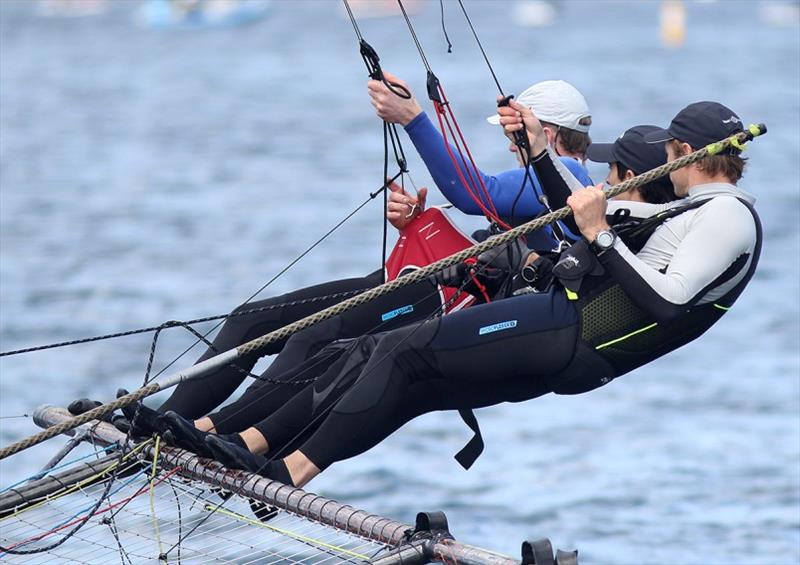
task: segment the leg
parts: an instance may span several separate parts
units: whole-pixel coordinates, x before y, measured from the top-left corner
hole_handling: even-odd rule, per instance
[[[228,319],[208,350],[197,361],[203,361],[219,353],[233,348],[245,342],[270,332],[334,304],[342,300],[332,298],[296,305],[277,307],[284,303],[376,286],[382,281],[381,272],[376,272],[366,277],[330,282],[288,293],[281,296],[240,306],[233,313],[276,305],[275,309],[232,317]],[[211,411],[229,396],[240,384],[258,360],[258,354],[238,360],[236,365],[223,367],[203,378],[181,383],[159,410],[163,412],[171,410],[187,418],[199,418]],[[270,345],[264,355],[277,353],[283,348],[285,340]]]
[[[426,319],[437,313],[441,305],[438,290],[425,280],[402,288],[392,294],[384,296],[300,332],[291,337],[282,351],[262,376],[264,380],[254,382],[238,400],[198,423],[205,428],[213,427],[221,433],[239,432],[267,417],[290,401],[304,387],[293,385],[292,381],[307,381],[319,375],[318,369],[307,366],[303,371],[297,370],[316,353],[335,340],[355,338],[362,335],[393,329],[412,322]],[[323,364],[333,362],[332,358],[322,360]],[[281,436],[279,444],[283,445],[285,436]]]
[[[378,343],[378,336],[367,335],[350,342],[344,355],[329,365],[323,374],[312,384],[302,390],[288,402],[248,430],[248,437],[261,437],[269,444],[271,453],[275,455],[288,453],[307,439],[329,412],[332,406],[353,386]]]
[[[209,432],[222,433],[227,439],[234,435],[234,443],[251,448],[258,452],[265,451],[268,447],[265,440],[256,433],[246,433],[240,437],[235,435],[249,426],[244,424],[231,430],[225,429],[234,421],[246,422],[250,419],[258,419],[264,399],[256,392],[256,398],[240,400],[232,405],[235,409],[228,418],[221,417],[225,410],[193,423],[174,411],[168,411],[157,419],[166,432],[167,428],[172,433],[169,441],[201,455],[209,455],[205,445],[205,439]],[[330,346],[279,378],[288,383],[297,382],[303,379],[315,379],[320,375],[333,363],[343,356],[346,346],[338,343]],[[282,387],[276,386],[276,391],[296,393],[297,388],[288,384]],[[269,396],[270,401],[276,400],[276,394]],[[286,397],[280,402],[284,402],[292,397]]]
[[[301,484],[332,463],[358,454],[370,448],[414,417],[435,410],[474,408],[496,404],[505,401],[519,401],[536,397],[549,391],[545,376],[556,373],[570,362],[579,328],[575,309],[560,295],[529,295],[478,307],[421,325],[414,325],[383,334],[356,381],[342,397],[308,440],[282,461],[251,460],[248,468],[280,480],[290,477],[294,484]],[[516,355],[508,354],[512,348]]]
[[[550,391],[546,378],[564,368],[572,358],[578,333],[578,317],[572,305],[561,294],[527,295],[473,308],[424,325],[415,331],[414,326],[391,332],[383,336],[357,382],[335,406],[316,432],[298,450],[321,471],[332,463],[361,453],[379,442],[412,418],[430,411],[475,408],[493,405],[505,401],[521,401],[539,396]]]

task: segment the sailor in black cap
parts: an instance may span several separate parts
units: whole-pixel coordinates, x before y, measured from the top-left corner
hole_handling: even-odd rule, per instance
[[[609,171],[606,181],[607,185],[615,185],[662,165],[666,163],[666,152],[663,144],[645,142],[644,136],[662,129],[652,125],[639,125],[628,129],[613,143],[592,143],[587,150],[587,158],[592,161],[609,164]],[[617,200],[629,200],[660,204],[675,200],[674,188],[668,177],[662,177],[643,186],[634,188],[617,196]]]
[[[578,261],[575,255],[566,256],[556,283],[546,292],[524,294],[460,311],[445,317],[373,336],[354,354],[368,356],[353,385],[323,415],[318,427],[300,442],[295,450],[282,459],[266,459],[211,435],[205,441],[221,461],[300,487],[331,464],[366,451],[416,416],[435,410],[465,410],[505,402],[520,402],[548,393],[575,394],[592,390],[699,337],[729,310],[755,272],[761,245],[761,225],[753,207],[754,198],[736,186],[745,165],[737,150],[708,157],[670,174],[677,196],[686,198],[663,205],[607,201],[600,186],[577,190],[566,200],[573,210],[576,227],[584,237],[565,253],[584,248]],[[719,103],[701,102],[681,110],[667,130],[653,130],[647,138],[667,145],[668,160],[741,131],[741,120]],[[497,110],[508,135],[526,128],[536,171],[543,183],[559,178],[569,184],[542,135],[541,125],[529,108],[514,102]],[[635,204],[652,209],[643,245],[634,247],[612,229],[607,217],[617,209]],[[481,450],[480,445],[458,459],[467,468]],[[570,271],[580,266],[584,277],[577,282]],[[332,374],[329,386],[335,387],[339,376]]]

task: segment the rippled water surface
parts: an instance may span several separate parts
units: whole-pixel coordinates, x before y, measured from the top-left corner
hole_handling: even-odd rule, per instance
[[[797,563],[800,559],[800,307],[798,303],[800,115],[799,30],[791,16],[782,27],[761,21],[765,2],[687,2],[687,38],[682,50],[659,45],[658,2],[564,2],[557,25],[544,28],[521,27],[510,16],[516,3],[470,1],[467,5],[504,89],[517,92],[541,79],[564,78],[581,88],[593,109],[595,140],[609,140],[634,123],[665,124],[686,102],[719,98],[747,120],[768,123],[770,134],[751,144],[749,170],[742,185],[757,195],[766,235],[760,270],[734,309],[700,340],[593,393],[576,397],[552,397],[479,411],[488,449],[472,470],[464,473],[451,457],[469,436],[456,414],[433,414],[413,422],[368,454],[334,466],[312,485],[315,491],[408,522],[419,509],[443,509],[459,539],[515,555],[522,540],[550,536],[559,547],[578,547],[585,563]],[[257,25],[213,31],[173,33],[146,30],[134,23],[135,2],[114,1],[106,14],[79,19],[37,17],[32,3],[1,0],[0,5],[0,338],[4,350],[226,312],[241,302],[362,201],[381,183],[383,151],[380,126],[365,95],[365,75],[352,28],[335,1],[274,2],[270,15]],[[136,388],[143,378],[151,337],[140,336],[0,359],[0,443],[4,445],[36,431],[29,419],[15,418],[42,403],[63,404],[76,397],[112,398],[117,387]],[[493,111],[496,89],[455,3],[444,2],[454,53],[447,55],[436,2],[414,16],[420,39],[451,100],[479,164],[488,172],[514,166],[503,138],[482,120]],[[265,291],[271,293],[374,270],[380,262],[381,205],[374,201]],[[401,18],[361,20],[361,32],[379,53],[383,64],[423,93],[425,72]],[[0,463],[3,487],[37,470],[56,444],[51,442]],[[188,333],[173,329],[161,338],[155,364],[159,369],[193,342]],[[430,184],[426,171],[407,142],[412,175],[417,184]]]

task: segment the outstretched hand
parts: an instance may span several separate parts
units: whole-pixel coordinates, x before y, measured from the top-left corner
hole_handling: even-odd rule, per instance
[[[398,84],[412,94],[411,98],[405,99],[390,91],[382,81],[374,80],[368,80],[368,92],[371,103],[375,108],[377,116],[386,121],[392,123],[397,123],[405,126],[421,113],[422,109],[407,84],[399,78],[384,70],[383,75],[388,82]]]
[[[421,187],[417,193],[416,198],[411,196],[399,185],[392,181],[388,187],[390,191],[387,207],[386,217],[390,224],[398,230],[402,230],[412,221],[424,211],[426,202],[427,192],[427,188]]]
[[[511,99],[507,106],[499,106],[497,110],[500,117],[500,124],[503,126],[505,135],[513,141],[515,132],[524,130],[527,134],[532,153],[531,157],[537,155],[546,149],[547,143],[547,137],[539,120],[530,108]],[[498,102],[503,98],[498,97]]]

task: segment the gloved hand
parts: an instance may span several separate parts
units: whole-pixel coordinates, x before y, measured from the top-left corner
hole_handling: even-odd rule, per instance
[[[93,400],[88,398],[81,398],[70,403],[67,409],[72,415],[79,415],[89,411],[102,405],[100,401]],[[127,432],[129,425],[127,420],[124,415],[115,412],[106,414],[101,417],[102,421],[112,424],[121,431]]]
[[[459,288],[465,281],[469,272],[469,266],[465,263],[458,263],[433,274],[430,277],[431,282],[438,285]]]
[[[513,276],[520,272],[532,250],[528,249],[525,238],[518,238],[504,246],[497,247],[486,251],[479,255],[477,259],[478,271],[482,266],[486,270],[495,269],[503,272],[511,276]]]
[[[483,300],[493,299],[505,288],[511,288],[507,283],[520,271],[531,251],[527,247],[525,239],[519,238],[504,246],[501,246],[485,251],[474,260],[454,265],[431,276],[432,282],[443,286],[458,287],[463,287],[465,291]]]

